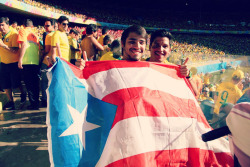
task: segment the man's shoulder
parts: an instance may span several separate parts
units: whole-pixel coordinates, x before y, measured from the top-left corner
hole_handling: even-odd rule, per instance
[[[18,31],[17,30],[12,28],[11,30],[10,28],[10,33],[13,34],[18,34]]]

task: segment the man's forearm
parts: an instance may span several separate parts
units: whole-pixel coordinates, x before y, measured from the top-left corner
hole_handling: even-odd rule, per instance
[[[20,55],[19,60],[22,60],[24,56],[26,49],[26,43],[24,42],[21,43]]]

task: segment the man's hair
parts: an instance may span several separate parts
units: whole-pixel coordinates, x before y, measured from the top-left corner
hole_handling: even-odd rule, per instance
[[[8,26],[9,24],[9,18],[7,17],[1,17],[0,19],[0,23],[4,23],[3,22],[7,24]]]
[[[116,39],[116,40],[113,41],[110,46],[111,50],[113,50],[115,48],[119,48],[121,45],[120,41]]]
[[[12,24],[18,24],[17,21],[13,21]]]
[[[102,35],[106,34],[109,30],[107,27],[103,27],[102,31]]]
[[[27,19],[23,21],[25,22],[23,23],[25,27],[32,27],[33,25],[33,23],[31,19]]]
[[[169,39],[170,43],[170,45],[171,45],[173,37],[171,33],[163,29],[159,30],[157,30],[152,33],[151,35],[150,42],[150,47],[154,41],[157,37],[167,37]]]
[[[57,20],[58,23],[61,23],[66,20],[69,22],[69,21],[68,17],[64,16],[60,16]]]
[[[76,35],[80,34],[78,33],[80,32],[74,29],[71,29],[69,33],[69,34],[74,33]]]
[[[49,21],[50,22],[52,26],[54,26],[56,21],[53,19],[49,19],[48,17],[45,21],[45,22]]]
[[[146,31],[145,28],[141,27],[143,26],[136,25],[132,25],[134,26],[131,26],[124,30],[123,34],[122,32],[121,41],[124,46],[126,42],[126,40],[128,37],[130,33],[135,33],[142,36],[144,39],[145,37],[146,43],[147,41],[147,36],[148,36]]]
[[[97,31],[97,26],[94,24],[89,24],[86,28],[86,34],[92,34],[92,33]]]
[[[103,40],[103,45],[107,45],[109,41],[112,41],[112,39],[110,35],[106,35]]]

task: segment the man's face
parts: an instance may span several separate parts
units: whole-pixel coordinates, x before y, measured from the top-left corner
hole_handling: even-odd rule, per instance
[[[13,23],[12,26],[13,28],[17,28],[17,24],[15,23]]]
[[[170,46],[170,42],[168,38],[166,37],[159,37],[155,38],[155,39],[150,47],[150,52],[151,54],[150,61],[156,62],[160,62],[162,63],[170,54],[171,50]]]
[[[96,39],[98,36],[98,32],[96,30],[94,33],[93,31],[93,35]]]
[[[66,20],[65,19],[62,23],[58,23],[58,28],[61,32],[62,31],[66,32],[67,31],[69,22]]]
[[[46,31],[46,32],[50,32],[53,31],[53,26],[52,26],[50,21],[46,21],[44,26]]]
[[[55,23],[54,28],[55,31],[58,30],[58,23]]]
[[[143,36],[136,34],[138,33],[131,32],[125,42],[125,44],[122,43],[123,53],[123,59],[126,60],[131,60],[136,61],[140,60],[144,53],[146,46],[146,39],[142,37]]]
[[[8,33],[9,29],[9,25],[4,22],[0,23],[0,31],[4,34]]]

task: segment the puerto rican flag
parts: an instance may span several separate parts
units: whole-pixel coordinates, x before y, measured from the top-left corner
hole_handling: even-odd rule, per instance
[[[56,64],[48,71],[49,87],[47,91],[48,99],[48,107],[47,118],[49,151],[51,166],[60,167],[90,167],[94,166],[101,167],[105,166],[112,167],[128,166],[135,167],[192,166],[196,167],[211,166],[233,166],[233,160],[230,153],[228,141],[223,138],[212,141],[206,143],[202,141],[201,135],[211,130],[192,92],[186,79],[179,76],[179,66],[175,65],[169,65],[147,62],[111,61],[105,61],[87,62],[85,69],[81,70],[65,61],[58,58]]]

